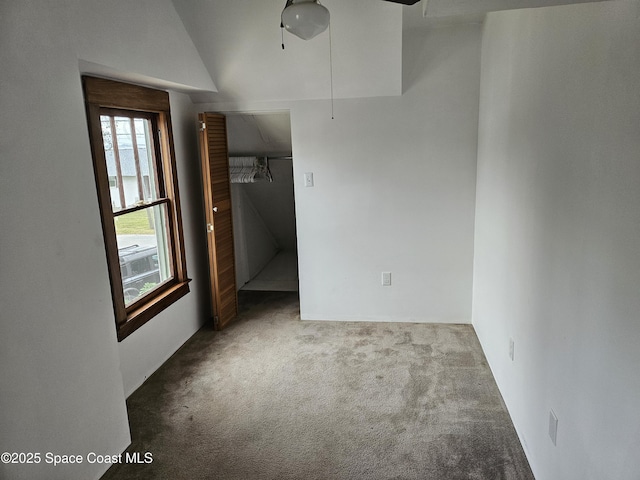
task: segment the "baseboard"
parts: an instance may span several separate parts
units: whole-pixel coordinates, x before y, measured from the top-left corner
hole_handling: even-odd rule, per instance
[[[514,420],[509,407],[509,404],[505,398],[505,396],[501,387],[501,379],[495,376],[495,371],[492,365],[492,358],[488,356],[485,350],[484,345],[476,329],[475,324],[472,323],[472,326],[486,360],[502,399],[502,403],[507,411],[508,414],[524,452],[534,477],[537,478],[533,463],[532,462],[532,456],[525,438],[518,424]]]
[[[350,322],[368,322],[391,323],[413,323],[436,324],[471,324],[470,318],[435,318],[413,317],[383,316],[361,316],[339,315],[331,315],[308,313],[300,313],[301,320],[308,321],[327,321]]]

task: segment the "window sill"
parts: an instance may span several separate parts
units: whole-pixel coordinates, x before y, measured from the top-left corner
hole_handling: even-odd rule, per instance
[[[191,279],[173,285],[152,298],[139,307],[133,310],[128,313],[125,322],[119,325],[117,331],[117,337],[120,342],[155,316],[184,296],[190,291],[189,286]]]

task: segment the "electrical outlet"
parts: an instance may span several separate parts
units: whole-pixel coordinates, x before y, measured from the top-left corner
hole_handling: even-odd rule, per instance
[[[509,340],[509,356],[512,362],[513,360],[514,362],[514,341],[511,337]]]
[[[314,186],[313,173],[309,172],[308,172],[304,174],[304,186],[307,187],[312,187]]]
[[[557,435],[558,419],[555,413],[551,409],[549,416],[549,435],[555,447],[557,439]]]
[[[391,284],[391,272],[382,272],[382,285],[385,286],[390,286]]]

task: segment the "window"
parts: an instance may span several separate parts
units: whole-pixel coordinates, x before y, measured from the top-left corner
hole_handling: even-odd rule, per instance
[[[120,341],[189,291],[183,240],[177,180],[171,130],[168,94],[163,91],[92,77],[83,77],[83,81],[98,198],[100,207],[118,336]]]

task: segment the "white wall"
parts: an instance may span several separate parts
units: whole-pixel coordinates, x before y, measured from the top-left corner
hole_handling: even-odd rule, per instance
[[[185,246],[187,254],[187,270],[189,277],[194,280],[190,283],[190,294],[168,308],[118,344],[125,395],[129,395],[193,334],[211,318],[206,244],[205,223],[203,208],[202,190],[196,121],[196,110],[187,95],[170,92],[171,114],[177,163]]]
[[[301,315],[302,319],[396,321],[471,322],[471,301],[479,75],[480,25],[407,32],[404,41],[405,76],[410,78],[401,97],[340,100],[335,102],[335,119],[331,119],[329,101],[300,102],[291,109],[300,287]],[[315,187],[305,189],[301,178],[305,172],[314,172]],[[381,271],[392,271],[392,287],[381,287]]]
[[[277,244],[279,250],[296,251],[296,233],[294,191],[292,160],[288,159],[274,159],[269,161],[269,166],[274,182],[259,182],[241,185],[272,234]]]
[[[248,282],[263,269],[276,254],[278,250],[276,241],[248,195],[243,184],[232,184],[231,188],[235,260],[236,274],[236,285],[237,291]]]
[[[640,347],[640,299],[637,288],[640,283],[640,208],[640,94],[640,22],[637,2],[616,1],[576,6],[489,14],[483,34],[473,312],[473,323],[538,480],[637,480],[640,469]],[[549,410],[553,409],[559,419],[556,447],[547,436]],[[515,361],[508,358],[509,337],[515,340]]]
[[[274,181],[231,185],[233,216],[236,277],[236,285],[238,290],[259,273],[274,257],[280,251],[295,251],[296,245],[294,196],[293,191],[292,164],[291,160],[270,160],[269,165]]]
[[[200,105],[201,111],[244,112],[266,112],[290,111],[291,117],[301,311],[302,319],[440,322],[471,322],[472,275],[481,25],[471,24],[429,29],[427,21],[412,21],[402,33],[402,96],[335,99],[335,119],[331,119],[330,100],[268,101],[265,94],[258,100],[245,97]],[[392,271],[393,285],[384,289],[380,284],[381,271]],[[302,184],[304,172],[314,172],[316,187],[304,188]],[[177,7],[187,25],[198,27],[198,20],[186,15],[183,7]],[[420,14],[420,5],[403,10],[408,14]],[[392,62],[382,68],[397,69],[397,63]],[[315,51],[309,42],[308,55],[313,56]]]
[[[102,64],[126,77],[136,76],[203,89],[215,88],[170,1],[31,1],[0,2],[0,155],[0,226],[1,246],[0,253],[0,451],[81,454],[92,452],[118,454],[130,443],[124,395],[142,378],[142,371],[129,378],[130,358],[121,351],[136,337],[117,343],[81,85],[79,65]],[[180,300],[154,328],[153,339],[163,339],[163,346],[151,352],[154,364],[170,355],[197,324],[193,317],[198,309],[198,295],[193,293]],[[23,466],[0,464],[0,477],[15,479],[97,479],[108,466],[87,464],[52,467],[45,463]],[[188,168],[181,153],[189,149],[185,131],[177,134],[180,186]],[[162,331],[169,315],[183,324],[179,338],[172,338],[176,329]],[[193,237],[187,237],[189,264],[197,263]],[[183,100],[172,101],[183,118],[188,107]],[[184,203],[197,208],[192,198]],[[196,279],[197,268],[188,271]],[[120,369],[126,370],[126,386]],[[194,220],[187,218],[187,231]],[[191,285],[198,290],[197,279]]]

